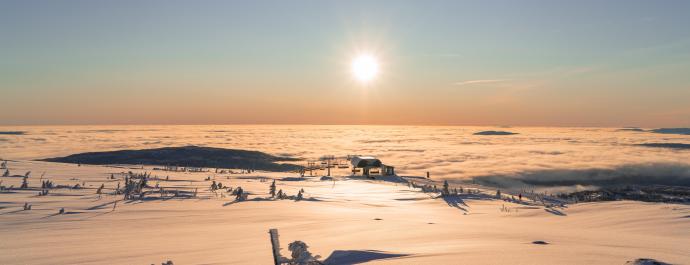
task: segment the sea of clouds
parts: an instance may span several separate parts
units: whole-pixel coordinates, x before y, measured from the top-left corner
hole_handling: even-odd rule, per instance
[[[342,156],[355,154],[377,156],[386,164],[394,165],[399,175],[424,176],[428,170],[434,179],[448,179],[452,182],[476,182],[509,188],[532,186],[557,187],[592,187],[615,184],[661,184],[690,186],[690,149],[657,148],[638,145],[648,143],[673,143],[690,144],[690,135],[678,134],[662,134],[647,130],[621,130],[617,128],[459,127],[415,126],[319,126],[297,125],[224,125],[220,126],[72,126],[0,127],[0,131],[24,133],[3,134],[0,141],[0,159],[27,160],[67,155],[82,152],[192,145],[256,150],[278,155],[314,159],[324,155]],[[518,133],[513,135],[475,135],[475,133],[489,130]]]

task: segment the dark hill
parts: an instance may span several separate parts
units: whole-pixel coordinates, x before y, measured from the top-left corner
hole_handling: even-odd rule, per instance
[[[476,135],[514,135],[519,133],[510,132],[506,131],[480,131],[482,132],[477,132],[473,134]]]
[[[149,165],[165,165],[191,167],[226,168],[250,168],[258,170],[275,171],[289,171],[301,169],[300,165],[276,163],[282,161],[294,161],[299,160],[294,158],[279,157],[256,151],[193,146],[185,146],[183,147],[169,147],[152,149],[134,150],[124,150],[100,152],[94,152],[82,153],[61,157],[42,159],[41,161],[98,165],[116,164]]]
[[[650,131],[654,133],[667,134],[673,134],[686,135],[690,135],[690,128],[661,128],[652,130]]]
[[[0,131],[0,135],[23,135],[27,133],[23,131]]]
[[[652,147],[661,148],[683,149],[690,149],[690,144],[678,143],[641,143],[643,144],[638,144],[638,146]]]

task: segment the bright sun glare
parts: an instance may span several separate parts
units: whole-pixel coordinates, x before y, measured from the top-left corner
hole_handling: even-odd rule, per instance
[[[377,58],[369,54],[360,54],[353,59],[351,66],[353,75],[356,79],[361,82],[366,83],[374,79],[377,75],[379,71],[379,64]]]

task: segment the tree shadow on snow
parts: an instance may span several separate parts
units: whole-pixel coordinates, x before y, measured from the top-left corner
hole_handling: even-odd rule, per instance
[[[222,206],[227,206],[238,203],[245,202],[250,202],[255,201],[253,202],[260,201],[280,201],[282,200],[280,199],[268,197],[256,197],[248,199],[247,199],[239,201],[240,200],[235,200],[224,203]],[[284,201],[293,201],[297,202],[302,201],[312,201],[317,202],[322,200],[313,197],[305,198],[298,200],[295,199],[295,196],[287,196],[289,197],[285,199],[281,199]]]
[[[544,209],[545,211],[558,216],[566,216],[568,215],[563,212],[554,208],[546,208]]]
[[[87,213],[83,211],[66,211],[68,212],[60,213],[56,213],[45,216],[40,219],[44,219],[57,216],[65,215],[76,215],[84,213]]]
[[[465,200],[492,200],[495,198],[489,195],[481,194],[459,194],[457,195],[452,195],[440,196],[437,198],[442,198],[449,206],[454,207],[466,212],[469,211],[465,207],[469,207],[465,202]]]
[[[389,253],[381,251],[373,250],[334,250],[331,254],[323,263],[327,265],[344,264],[358,264],[367,262],[375,260],[386,259],[390,259],[409,256],[409,254],[405,254]]]
[[[449,206],[457,208],[465,212],[469,211],[467,209],[462,207],[462,206],[466,207],[470,207],[464,202],[464,200],[458,196],[441,196],[443,199]]]

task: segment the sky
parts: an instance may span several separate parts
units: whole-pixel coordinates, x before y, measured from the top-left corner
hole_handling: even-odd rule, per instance
[[[690,1],[640,1],[634,0],[586,1],[233,1],[8,1],[0,1],[0,125],[87,124],[351,124],[450,125],[690,127]],[[352,60],[363,52],[378,58],[379,73],[371,82],[363,83],[354,79],[350,67]]]

